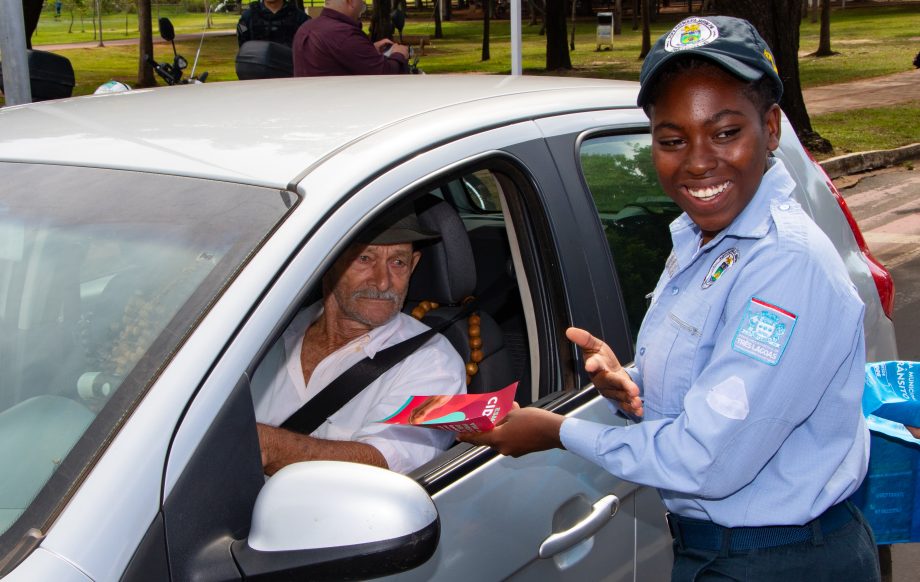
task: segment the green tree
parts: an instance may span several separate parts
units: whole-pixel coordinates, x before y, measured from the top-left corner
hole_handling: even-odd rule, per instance
[[[830,0],[821,0],[821,13],[820,22],[819,45],[815,55],[817,57],[824,57],[836,54],[831,48],[830,33]]]
[[[567,18],[565,0],[545,0],[546,53],[546,70],[553,71],[572,68],[567,38],[567,27],[566,22]]]
[[[156,82],[152,66],[147,62],[146,55],[153,55],[153,44],[152,21],[151,0],[137,0],[137,13],[139,37],[138,42],[138,70],[136,84],[139,87],[148,87],[155,86]]]

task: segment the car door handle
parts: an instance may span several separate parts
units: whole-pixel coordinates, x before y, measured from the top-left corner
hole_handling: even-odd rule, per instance
[[[620,501],[616,495],[611,494],[602,498],[593,505],[590,514],[571,528],[561,532],[555,533],[546,538],[540,546],[538,554],[540,558],[549,558],[572,547],[583,540],[593,535],[598,531],[617,513]]]

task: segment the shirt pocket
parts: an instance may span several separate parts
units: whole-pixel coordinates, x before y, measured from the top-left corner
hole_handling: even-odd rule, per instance
[[[683,409],[683,399],[694,382],[697,367],[696,362],[709,314],[710,306],[703,301],[685,300],[678,303],[671,308],[655,335],[654,343],[649,346],[649,355],[646,359],[644,372],[645,394],[645,401],[648,406],[667,416],[678,416]]]

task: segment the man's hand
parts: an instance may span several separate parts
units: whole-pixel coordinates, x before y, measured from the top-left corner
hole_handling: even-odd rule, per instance
[[[640,417],[643,415],[643,406],[640,396],[640,389],[624,369],[611,349],[607,344],[593,336],[585,330],[573,327],[566,329],[566,335],[569,340],[581,347],[585,358],[585,369],[602,396],[617,401],[619,408],[629,414]]]
[[[381,39],[374,43],[375,48],[382,54],[388,52],[388,56],[392,56],[394,54],[402,54],[407,60],[409,55],[409,50],[408,46],[396,43],[390,39]]]
[[[517,457],[528,453],[558,448],[563,448],[560,439],[560,427],[565,417],[539,408],[520,408],[516,402],[513,408],[508,414],[492,431],[485,433],[465,433],[457,435],[458,440],[472,444],[490,446],[502,454]]]

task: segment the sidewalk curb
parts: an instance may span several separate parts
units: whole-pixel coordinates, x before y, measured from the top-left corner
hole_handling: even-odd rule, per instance
[[[843,176],[891,166],[910,160],[920,159],[920,142],[890,150],[879,150],[847,154],[818,162],[831,180]]]

